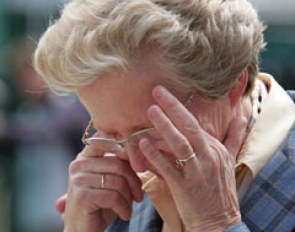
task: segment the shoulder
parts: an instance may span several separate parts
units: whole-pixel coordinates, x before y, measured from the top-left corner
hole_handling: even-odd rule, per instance
[[[253,181],[248,190],[245,197],[241,203],[241,211],[243,220],[251,230],[249,231],[263,231],[267,232],[280,231],[291,231],[295,226],[295,197],[295,136],[295,124],[294,124],[285,140],[274,156]]]

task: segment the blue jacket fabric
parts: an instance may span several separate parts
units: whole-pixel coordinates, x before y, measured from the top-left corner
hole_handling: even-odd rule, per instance
[[[290,232],[295,229],[295,125],[294,125],[284,143],[271,160],[258,175],[251,184],[241,204],[242,219],[244,222],[252,232],[258,232],[262,231],[269,232]]]
[[[133,203],[133,211],[132,216],[130,221],[123,221],[119,218],[114,221],[105,231],[106,232],[161,232],[162,228],[162,220],[153,206],[152,203],[146,193],[143,200],[139,203]]]

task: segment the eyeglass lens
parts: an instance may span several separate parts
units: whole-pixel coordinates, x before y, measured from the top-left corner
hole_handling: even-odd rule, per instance
[[[92,144],[101,150],[105,151],[114,152],[123,152],[124,150],[124,145],[127,143],[131,144],[133,146],[138,146],[139,141],[143,138],[151,138],[151,137],[148,132],[152,130],[154,128],[150,128],[143,131],[138,131],[140,132],[131,135],[128,139],[124,140],[116,141],[118,140],[113,139],[98,137],[93,137],[86,139],[86,140],[88,144]]]

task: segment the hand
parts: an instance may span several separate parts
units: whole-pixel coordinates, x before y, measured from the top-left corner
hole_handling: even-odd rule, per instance
[[[170,93],[162,87],[156,87],[153,92],[154,97],[159,106],[154,105],[149,108],[148,113],[149,118],[169,148],[170,152],[164,151],[160,149],[148,139],[141,139],[140,144],[141,150],[150,163],[155,167],[170,191],[175,202],[178,211],[187,231],[222,231],[232,225],[241,221],[236,190],[235,175],[234,169],[236,156],[241,146],[246,128],[246,119],[242,114],[242,108],[239,104],[236,110],[236,119],[231,122],[225,139],[223,143],[214,138],[201,128],[197,119]],[[195,152],[198,156],[186,163],[184,167],[177,167],[174,160],[186,158]]]
[[[139,179],[132,170],[127,161],[120,159],[115,156],[105,156],[90,145],[85,147],[83,151],[78,156],[71,164],[69,170],[69,180],[67,196],[62,197],[57,203],[57,209],[61,211],[65,210],[64,216],[65,232],[94,232],[102,231],[118,216],[124,220],[128,220],[132,212],[132,200],[140,201],[142,198],[141,183]],[[105,178],[104,186],[101,186],[101,178]]]

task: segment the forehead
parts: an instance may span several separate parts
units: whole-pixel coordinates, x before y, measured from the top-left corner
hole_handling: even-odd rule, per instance
[[[149,106],[154,103],[151,93],[153,88],[157,85],[163,85],[169,88],[170,90],[175,88],[171,79],[167,77],[167,73],[162,71],[153,59],[148,59],[148,60],[137,62],[129,72],[110,72],[100,77],[91,84],[79,90],[78,94],[82,102],[88,111],[93,121],[96,128],[107,131],[121,131],[132,130],[136,128],[150,126],[146,115],[146,112]]]

